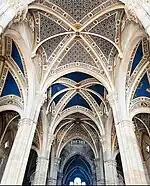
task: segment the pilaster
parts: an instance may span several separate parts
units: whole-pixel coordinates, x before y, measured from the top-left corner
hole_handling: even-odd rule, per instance
[[[104,173],[103,166],[104,168],[103,163],[103,159],[101,158],[96,158],[94,161],[96,169],[97,184],[98,185],[104,185],[105,184]]]

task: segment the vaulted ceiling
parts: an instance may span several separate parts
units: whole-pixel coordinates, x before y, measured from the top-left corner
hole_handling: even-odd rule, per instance
[[[53,113],[52,124],[56,123],[59,119],[60,115],[65,114],[65,110],[69,111],[69,115],[73,113],[71,109],[75,112],[79,111],[92,117],[95,118],[95,123],[101,123],[100,129],[103,134],[104,127],[102,124],[103,116],[108,116],[109,105],[106,96],[109,90],[114,88],[114,80],[117,76],[117,72],[119,64],[116,63],[116,58],[121,59],[123,54],[121,43],[121,35],[127,23],[123,5],[121,1],[117,0],[56,0],[37,0],[29,5],[29,11],[26,19],[32,32],[34,40],[34,44],[32,50],[32,55],[36,68],[36,72],[39,79],[40,88],[46,87],[48,96],[48,101],[47,114],[53,107]],[[0,90],[2,103],[4,103],[5,97],[9,96],[15,103],[17,102],[23,108],[25,98],[28,93],[28,81],[26,67],[26,63],[18,45],[11,38],[7,37],[5,39],[6,50],[5,55],[5,63],[0,63],[0,69],[1,79]],[[149,89],[150,73],[150,69],[148,65],[141,74],[141,70],[146,64],[149,57],[149,44],[146,38],[143,38],[133,49],[129,64],[126,76],[126,97],[131,87],[131,98],[130,103],[134,99],[141,97],[149,98],[150,88]],[[51,84],[48,79],[55,77]],[[33,58],[39,56],[39,61]]]

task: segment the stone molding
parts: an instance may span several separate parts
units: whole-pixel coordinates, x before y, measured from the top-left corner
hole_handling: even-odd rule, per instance
[[[114,160],[106,160],[105,163],[106,163],[110,166],[112,166],[116,167],[117,165],[116,161]]]
[[[24,2],[26,1],[24,0],[7,0],[8,7],[10,7],[14,9],[16,13],[16,15],[13,21],[15,23],[22,21],[26,18],[26,15],[28,11],[28,4]]]
[[[131,1],[132,0],[128,1],[127,2],[125,5],[125,10],[128,20],[133,21],[136,23],[138,23],[138,20],[136,14],[135,9],[137,5],[137,0],[133,0]]]
[[[29,125],[35,124],[37,123],[32,120],[33,119],[27,118],[23,118],[22,120],[21,118],[18,124],[19,127],[25,124],[26,125],[31,126]]]
[[[126,128],[124,127],[128,128],[132,128],[135,132],[135,127],[133,121],[125,120],[123,120],[117,123],[117,125],[118,125],[122,128]]]
[[[112,109],[113,107],[118,101],[118,96],[117,92],[113,92],[107,95],[107,99],[109,102],[110,106],[111,104]]]

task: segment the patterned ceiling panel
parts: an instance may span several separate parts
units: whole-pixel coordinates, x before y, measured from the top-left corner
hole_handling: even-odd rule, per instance
[[[94,66],[96,66],[96,65],[93,59],[86,49],[83,46],[80,41],[76,41],[69,50],[66,54],[62,60],[60,64],[60,66],[62,66],[69,63],[73,63],[77,62],[84,63]]]
[[[47,56],[47,61],[53,52],[57,47],[62,40],[63,40],[64,36],[60,36],[53,38],[43,43],[42,45],[45,51]]]
[[[91,36],[91,37],[96,44],[105,56],[107,59],[108,60],[110,53],[111,55],[111,51],[113,47],[113,46],[110,42],[102,38],[94,36]]]
[[[58,34],[67,31],[58,24],[49,18],[40,13],[40,39],[41,41],[47,38],[47,37],[51,37],[50,36]]]
[[[78,22],[91,11],[95,8],[107,0],[48,0],[58,6],[68,13],[70,15]]]
[[[106,18],[102,20],[103,16],[101,17],[97,20],[94,21],[94,24],[97,25],[93,27],[93,23],[88,26],[89,27],[85,29],[93,33],[99,34],[106,37],[111,40],[114,41],[115,41],[116,31],[116,14],[118,13],[114,13],[114,10],[111,14],[113,14],[109,16],[106,14],[105,13],[104,17],[106,17]]]

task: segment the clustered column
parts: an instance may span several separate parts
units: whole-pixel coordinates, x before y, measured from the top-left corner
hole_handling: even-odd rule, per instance
[[[37,161],[37,165],[34,179],[33,184],[34,185],[44,185],[46,184],[47,174],[49,162],[49,158],[51,149],[51,146],[53,142],[54,138],[53,136],[49,136],[47,145],[46,149],[47,149],[45,154],[43,155],[45,156],[39,156]]]
[[[2,178],[1,185],[21,185],[24,175],[26,167],[27,161],[28,161],[28,157],[31,147],[35,131],[36,127],[36,123],[32,120],[28,118],[20,119],[18,131],[15,138],[8,160],[4,173]]]
[[[0,8],[1,8],[0,13],[0,35],[3,31],[12,20],[15,22],[18,22],[25,19],[28,9],[28,6],[27,1],[21,0],[6,0],[8,1],[4,2]]]
[[[120,117],[123,115],[122,112],[125,112],[126,107],[124,110],[119,110],[120,106],[118,101],[118,97],[116,93],[111,94],[113,95],[108,96],[108,99],[113,111],[114,115],[115,124],[117,137],[120,151],[123,168],[125,179],[126,184],[136,184],[140,185],[147,184],[147,183],[141,157],[139,148],[135,134],[133,122],[128,119],[128,116],[126,121]]]
[[[104,163],[105,167],[106,175],[105,173],[106,184],[109,185],[117,185],[117,176],[116,165],[116,161],[114,160],[106,160]]]
[[[149,15],[150,9],[150,1],[148,0],[128,0],[125,5],[125,9],[127,14],[127,17],[131,20],[135,21],[136,23],[140,22],[143,26],[148,35],[150,36],[150,13]]]
[[[51,163],[53,163],[53,167],[51,171],[50,175],[48,179],[48,185],[56,185],[57,183],[57,176],[59,168],[60,160],[60,158],[55,157],[54,160],[55,161]]]

